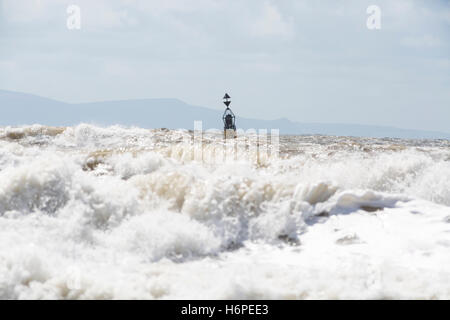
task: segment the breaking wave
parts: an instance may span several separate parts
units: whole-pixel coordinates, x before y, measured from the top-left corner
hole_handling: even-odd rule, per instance
[[[0,298],[66,298],[70,299],[149,298],[438,298],[450,298],[450,275],[445,266],[449,264],[450,230],[450,142],[443,140],[423,141],[312,136],[281,136],[279,157],[269,153],[252,155],[250,140],[244,134],[242,142],[248,148],[241,148],[231,157],[223,157],[224,144],[220,133],[205,133],[201,160],[196,158],[192,131],[151,130],[116,126],[104,128],[82,124],[75,127],[55,128],[40,126],[0,128],[0,282]]]

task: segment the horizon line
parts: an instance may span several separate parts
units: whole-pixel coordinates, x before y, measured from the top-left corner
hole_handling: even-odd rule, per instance
[[[450,132],[422,129],[418,129],[376,124],[368,124],[345,122],[300,122],[291,120],[286,117],[282,117],[274,119],[265,119],[242,117],[237,117],[242,119],[256,121],[268,121],[268,122],[285,120],[293,124],[303,125],[301,124],[324,125],[340,125],[355,126],[379,128],[421,132],[439,134],[450,135]],[[37,97],[43,99],[51,100],[55,102],[61,103],[74,106],[80,105],[100,103],[135,101],[154,100],[172,100],[180,102],[188,106],[201,108],[216,111],[221,111],[221,109],[214,109],[210,107],[201,106],[189,103],[177,98],[133,98],[113,100],[104,100],[80,102],[78,103],[68,102],[61,100],[44,96],[38,94],[4,89],[0,89],[0,92],[6,92],[16,94],[22,94]],[[448,140],[450,138],[442,138]]]

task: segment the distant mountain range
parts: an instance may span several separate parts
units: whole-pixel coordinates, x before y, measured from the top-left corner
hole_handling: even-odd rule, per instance
[[[176,99],[150,99],[110,101],[92,103],[70,104],[29,94],[0,90],[0,126],[12,126],[30,124],[41,124],[55,126],[69,126],[81,123],[91,123],[104,126],[118,124],[128,126],[137,126],[145,128],[167,128],[176,129],[180,128],[193,129],[194,120],[203,120],[203,130],[213,128],[222,129],[222,111],[203,107],[190,105]],[[262,120],[242,118],[237,115],[237,127],[245,130],[250,128],[261,129],[279,129],[281,134],[318,134],[344,136],[377,137],[410,138],[435,138],[450,139],[450,133],[402,129],[393,127],[335,123],[302,123],[294,122],[284,118],[275,120]]]

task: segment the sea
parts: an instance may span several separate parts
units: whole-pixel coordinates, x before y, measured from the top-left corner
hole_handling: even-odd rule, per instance
[[[72,127],[51,127],[40,125],[0,128],[0,299],[450,299],[450,141],[365,138],[312,135],[256,135],[251,132],[238,132],[238,138],[224,140],[223,132],[202,132],[196,135],[194,131],[80,124]]]

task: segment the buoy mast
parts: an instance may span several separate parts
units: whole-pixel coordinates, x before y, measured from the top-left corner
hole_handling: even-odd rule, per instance
[[[223,103],[227,106],[223,115],[224,131],[224,137],[225,139],[230,138],[236,138],[236,133],[235,116],[229,106],[231,103],[231,97],[226,93],[224,97],[223,98]]]

